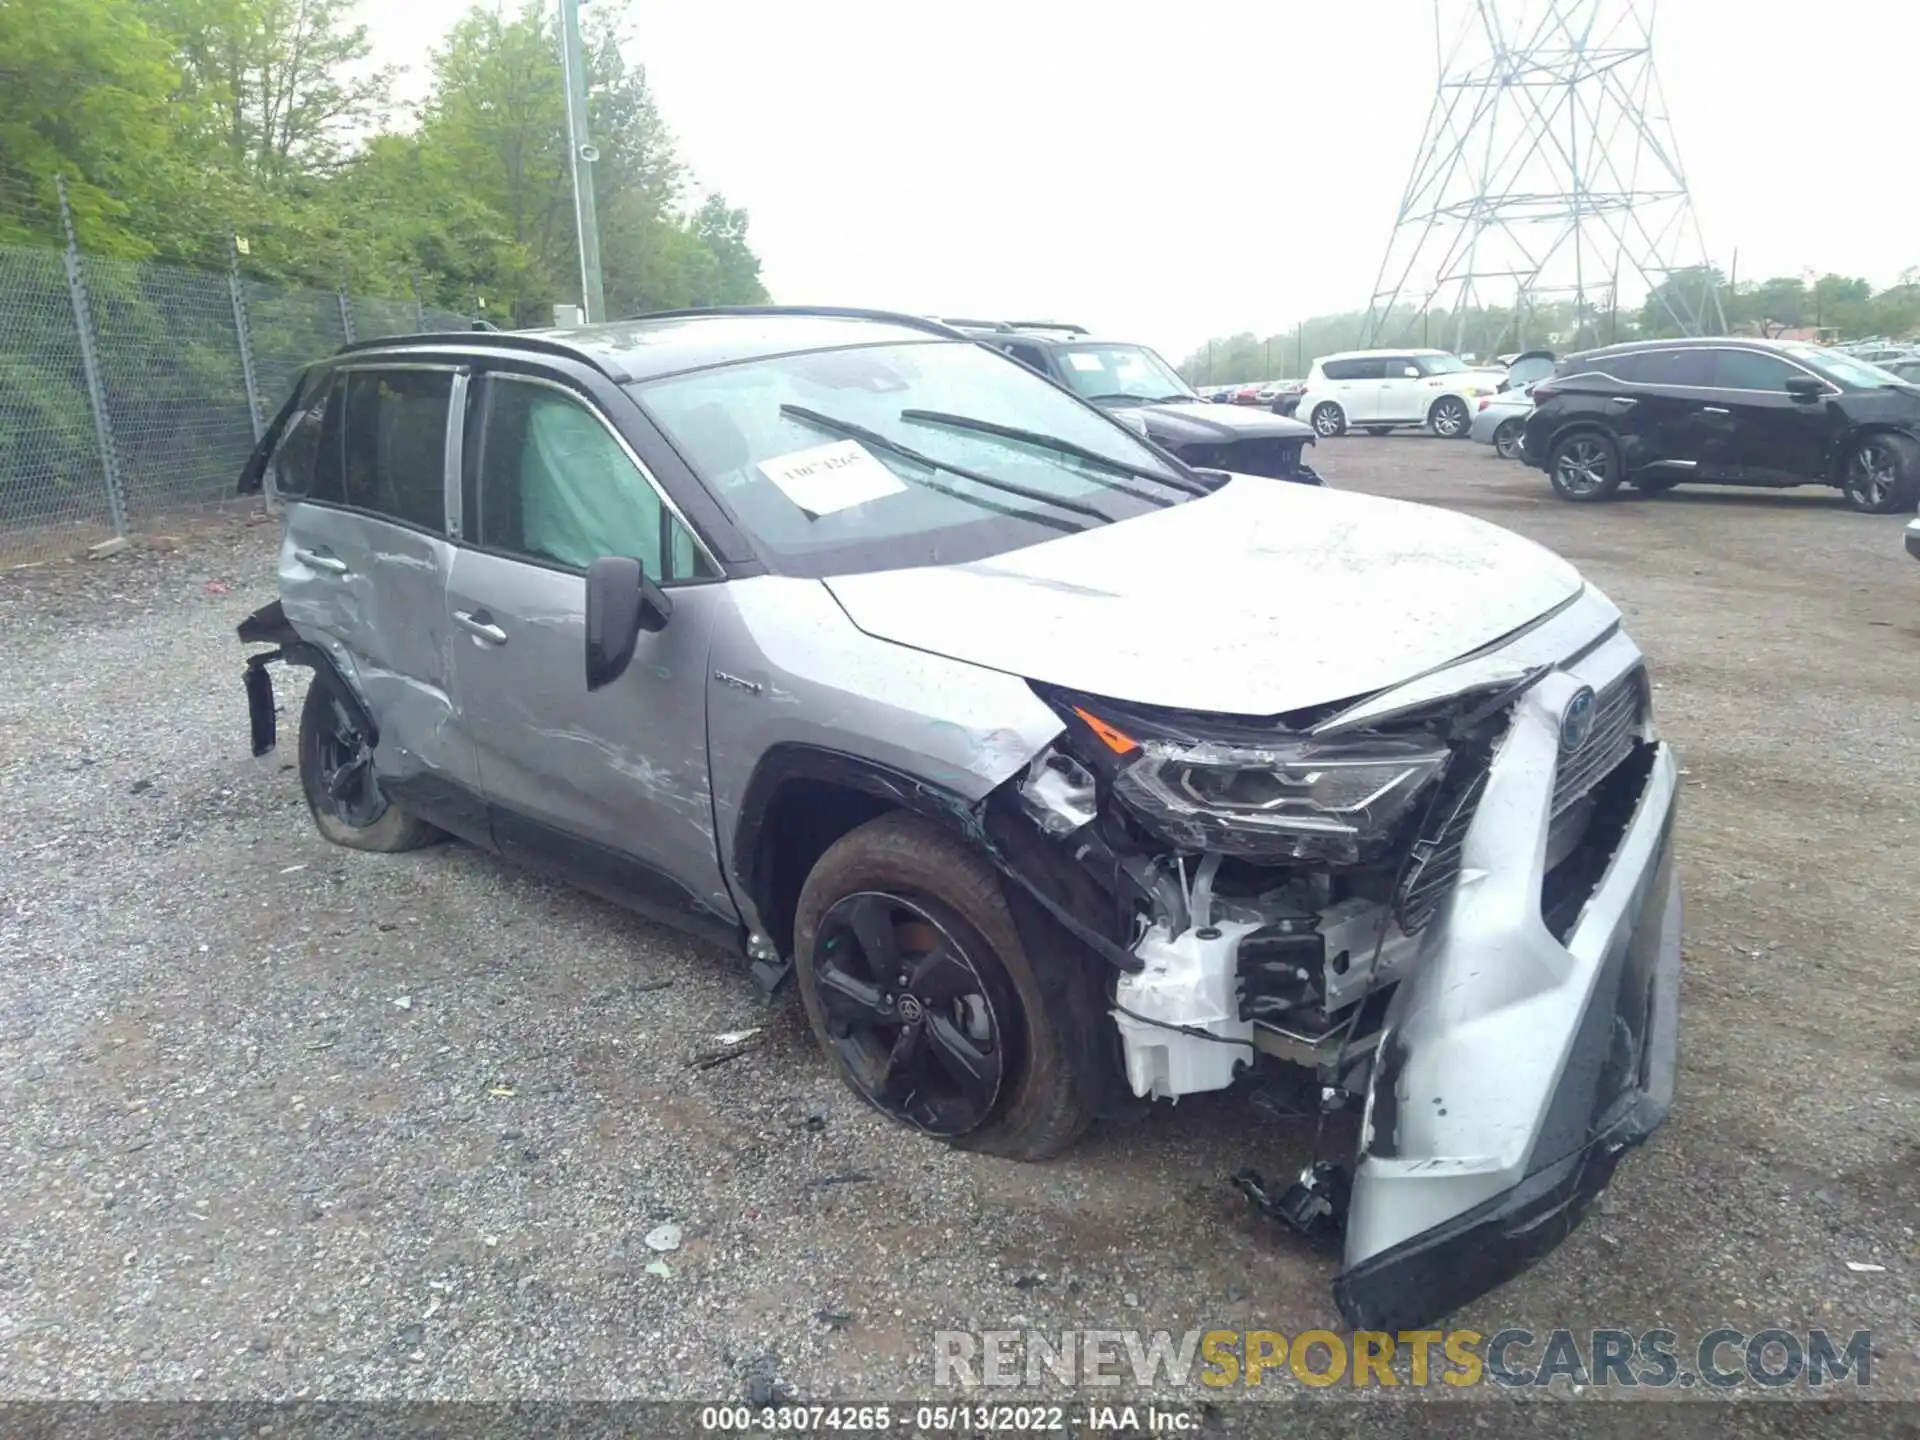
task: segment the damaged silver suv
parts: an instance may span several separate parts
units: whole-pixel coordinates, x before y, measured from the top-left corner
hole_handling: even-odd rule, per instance
[[[1670,850],[1676,763],[1653,729],[1642,659],[1613,605],[1559,558],[1507,532],[1445,510],[1187,466],[1094,406],[942,323],[871,312],[768,309],[667,314],[563,333],[415,336],[353,346],[306,372],[240,481],[285,507],[278,601],[244,621],[254,751],[276,742],[271,662],[312,668],[299,734],[299,773],[319,828],[337,844],[393,852],[450,833],[740,949],[769,988],[791,975],[830,1064],[871,1105],[938,1140],[1024,1160],[1060,1154],[1103,1112],[1292,1075],[1325,1111],[1313,1163],[1284,1190],[1243,1174],[1242,1189],[1277,1215],[1345,1237],[1337,1303],[1355,1327],[1424,1325],[1497,1284],[1558,1242],[1670,1103],[1681,908]]]

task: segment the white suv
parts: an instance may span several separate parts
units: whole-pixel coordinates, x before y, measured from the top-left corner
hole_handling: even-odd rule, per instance
[[[1443,439],[1467,435],[1473,409],[1480,398],[1497,392],[1503,372],[1473,368],[1452,353],[1423,349],[1348,351],[1314,361],[1296,412],[1322,437],[1340,436],[1350,427],[1364,428],[1371,434],[1383,434],[1396,427],[1426,426]]]

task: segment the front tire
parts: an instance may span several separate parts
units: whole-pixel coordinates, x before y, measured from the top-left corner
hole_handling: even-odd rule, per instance
[[[1333,438],[1344,434],[1346,429],[1346,419],[1340,406],[1329,401],[1315,407],[1311,415],[1311,424],[1316,434],[1323,438]]]
[[[302,710],[298,749],[301,784],[316,826],[327,840],[342,847],[380,853],[396,853],[416,849],[444,837],[442,832],[388,800],[373,771],[371,744],[330,674],[316,670]]]
[[[1549,455],[1548,471],[1554,490],[1564,499],[1581,503],[1601,501],[1613,497],[1624,479],[1618,449],[1609,437],[1596,431],[1579,431],[1556,442]]]
[[[1881,432],[1861,439],[1849,453],[1842,481],[1842,491],[1851,509],[1870,514],[1890,514],[1914,510],[1920,497],[1920,444],[1905,435]]]
[[[1456,396],[1444,396],[1430,409],[1429,424],[1435,436],[1444,439],[1457,439],[1467,434],[1472,421],[1465,402]]]
[[[1053,1008],[1078,1008],[1079,985],[1045,986],[1026,955],[994,871],[983,857],[917,816],[895,811],[852,830],[826,851],[802,887],[795,918],[796,977],[810,1026],[833,1068],[855,1093],[889,1117],[957,1147],[1025,1161],[1047,1159],[1071,1147],[1093,1120],[1086,1078],[1077,1074],[1058,1027],[1104,1023],[1096,1003],[1083,1014],[1050,1013],[1048,991],[1065,998]]]

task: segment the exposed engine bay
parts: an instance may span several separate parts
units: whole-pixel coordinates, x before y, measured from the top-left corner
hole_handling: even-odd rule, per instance
[[[1482,873],[1464,873],[1468,837],[1486,802],[1496,757],[1542,808],[1541,844],[1516,852],[1539,867],[1537,925],[1554,948],[1568,941],[1640,809],[1655,759],[1647,683],[1636,652],[1601,645],[1622,668],[1597,692],[1548,663],[1463,676],[1467,684],[1388,709],[1354,701],[1263,721],[1155,709],[1035,686],[1066,727],[1007,787],[1025,819],[1091,877],[1114,910],[1103,930],[1120,943],[1110,1007],[1127,1084],[1139,1099],[1172,1101],[1253,1078],[1285,1077],[1315,1127],[1314,1155],[1291,1182],[1272,1187],[1253,1168],[1233,1180],[1258,1207],[1304,1232],[1338,1236],[1346,1226],[1356,1172],[1372,1155],[1381,1167],[1396,1157],[1407,1086],[1394,1068],[1405,1062],[1398,990],[1445,948],[1449,899]],[[1348,1266],[1441,1216],[1348,1236]],[[1550,710],[1551,746],[1505,745],[1524,706]],[[1360,1117],[1360,1137],[1332,1154],[1332,1116]],[[1380,1306],[1341,1297],[1354,1322],[1380,1320]],[[1640,1064],[1646,1017],[1622,1043]]]

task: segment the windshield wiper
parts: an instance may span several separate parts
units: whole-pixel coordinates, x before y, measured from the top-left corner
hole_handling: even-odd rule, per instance
[[[1003,480],[925,455],[866,427],[798,405],[781,404],[780,413],[884,451],[932,470],[944,471],[977,484],[1089,517],[1104,524],[1114,523],[1114,517],[1096,507]],[[963,499],[970,498],[937,485],[941,491]]]
[[[1072,441],[1042,433],[951,413],[911,408],[900,412],[901,420],[975,431],[1034,446],[1079,459],[1117,474],[1151,481],[1197,495],[1210,493],[1202,484],[1185,477],[1123,462]],[[1141,499],[1158,500],[1128,487],[1114,486]]]

